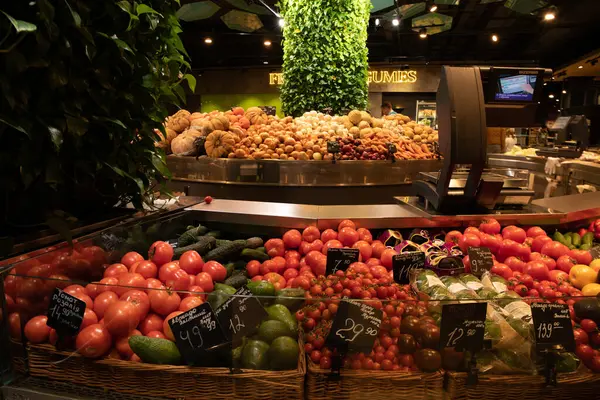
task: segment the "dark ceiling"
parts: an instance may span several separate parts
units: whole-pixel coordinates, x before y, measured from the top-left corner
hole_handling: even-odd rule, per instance
[[[507,8],[504,0],[460,0],[458,5],[439,4],[436,12],[453,18],[451,29],[422,39],[412,28],[412,19],[428,13],[428,9],[410,18],[403,18],[397,27],[391,24],[401,6],[424,2],[407,0],[372,0],[377,5],[393,4],[372,12],[369,27],[369,61],[377,63],[489,63],[534,64],[555,68],[600,47],[600,24],[597,19],[600,14],[600,0],[546,0],[547,6],[526,15]],[[268,10],[265,5],[277,13],[276,0],[210,0],[219,8],[211,17],[188,22],[182,21],[184,43],[192,59],[193,69],[260,66],[276,66],[282,63],[282,30],[279,26],[277,16]],[[232,10],[240,10],[241,5],[243,9],[249,6],[261,12],[257,15],[263,27],[251,33],[245,33],[229,28],[221,19]],[[543,20],[543,16],[550,7],[556,7],[556,20],[548,22]],[[200,2],[196,0],[181,1],[186,6]],[[544,3],[539,0],[515,0],[519,2]],[[499,41],[495,43],[490,39],[493,34],[498,35]],[[208,45],[203,41],[209,36],[214,42]],[[262,43],[267,39],[273,44],[268,48]],[[454,0],[438,0],[437,3],[450,3]],[[381,21],[379,26],[374,25],[377,18]]]

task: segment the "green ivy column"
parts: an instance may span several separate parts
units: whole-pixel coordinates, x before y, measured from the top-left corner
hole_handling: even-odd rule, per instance
[[[335,114],[344,109],[366,109],[368,101],[368,66],[366,41],[371,4],[370,0],[282,0],[280,5],[285,22],[283,48],[284,52],[283,75],[284,82],[281,91],[283,111],[286,115],[298,116],[307,111],[314,110],[320,111],[326,108],[331,108]]]

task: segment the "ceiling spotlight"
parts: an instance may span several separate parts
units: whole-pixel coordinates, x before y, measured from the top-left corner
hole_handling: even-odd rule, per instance
[[[567,91],[566,90],[562,90],[563,95],[564,94],[567,94]]]
[[[424,28],[422,28],[419,32],[419,36],[422,40],[423,39],[427,38],[428,34],[427,35],[427,30]]]
[[[268,61],[264,61],[264,62],[262,63],[266,65],[270,63]]]
[[[282,18],[281,17],[278,21],[278,25],[281,27],[284,27],[285,23],[284,19]]]
[[[492,41],[494,42],[498,42],[499,38],[496,34],[495,34],[491,36]]]
[[[434,5],[431,6],[430,11],[430,12],[434,13],[433,12],[437,11],[438,7],[438,6],[434,4]]]
[[[579,69],[583,69],[583,65],[579,65],[578,68]]]
[[[377,18],[375,20],[375,26],[379,26],[380,24],[380,20],[381,19]]]
[[[556,15],[554,11],[549,11],[544,14],[544,20],[547,21],[551,21],[555,19],[556,17]]]
[[[269,47],[271,46],[272,42],[269,40],[265,40],[264,42],[264,46]]]
[[[398,19],[396,18],[395,17],[392,21],[392,25],[395,26],[399,26],[400,23]]]
[[[546,86],[547,84],[548,83],[544,83],[543,86]]]
[[[548,97],[551,99],[553,99],[555,96],[552,94],[551,93]]]
[[[212,38],[208,37],[204,39],[204,42],[207,44],[212,44],[213,42]]]

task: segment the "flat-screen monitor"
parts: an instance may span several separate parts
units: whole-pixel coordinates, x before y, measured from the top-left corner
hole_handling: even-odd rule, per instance
[[[511,103],[520,104],[537,102],[540,94],[543,81],[543,70],[537,69],[492,67],[487,78],[487,103]]]

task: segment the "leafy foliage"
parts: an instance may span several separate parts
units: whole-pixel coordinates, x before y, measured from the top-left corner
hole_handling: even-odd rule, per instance
[[[285,22],[283,47],[284,51],[283,75],[284,81],[281,91],[283,110],[286,115],[298,116],[307,111],[331,108],[336,114],[345,109],[365,109],[368,102],[368,66],[366,41],[371,2],[367,0],[281,0],[280,5]]]
[[[161,129],[169,104],[177,104],[186,98],[181,83],[184,79],[194,91],[195,79],[190,75],[182,75],[181,70],[189,68],[184,47],[178,35],[181,31],[175,12],[178,7],[178,0],[134,0],[106,1],[64,0],[4,1],[0,8],[0,159],[0,205],[2,209],[1,225],[12,227],[45,221],[53,210],[62,210],[80,217],[121,202],[131,202],[140,207],[153,185],[163,183],[169,175],[163,151],[155,147],[156,134],[153,129]]]

